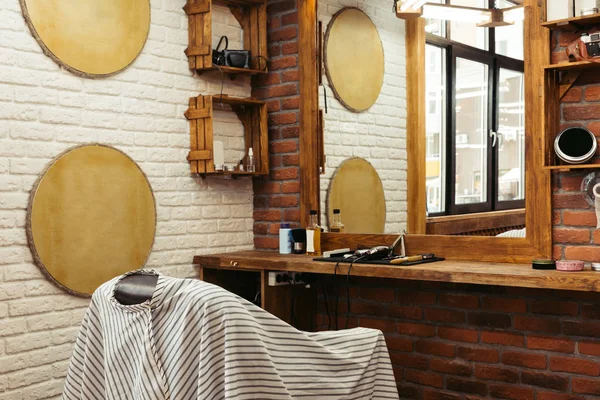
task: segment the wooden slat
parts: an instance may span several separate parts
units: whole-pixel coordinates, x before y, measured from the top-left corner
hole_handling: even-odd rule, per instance
[[[320,208],[319,200],[320,196],[318,163],[316,159],[317,151],[316,126],[317,122],[318,102],[316,63],[316,36],[317,0],[303,0],[298,2],[299,26],[299,51],[298,60],[300,79],[299,87],[300,95],[299,121],[300,127],[299,141],[300,149],[300,171],[301,177],[300,210],[301,226],[307,226],[309,218],[309,212],[312,208],[316,210]]]
[[[206,123],[212,124],[212,120],[202,119],[197,119],[197,125],[196,134],[197,146],[195,150],[201,150],[206,149],[205,137],[204,136],[205,127]],[[198,96],[197,101],[197,108],[205,108],[207,102],[210,103],[210,97]],[[202,173],[206,172],[206,162],[201,160],[197,161],[198,165],[198,173]]]
[[[488,285],[596,292],[600,292],[600,274],[591,271],[572,273],[553,271],[532,270],[530,263],[512,264],[496,262],[444,261],[411,266],[372,265],[366,264],[354,264],[349,274],[355,276],[424,281],[448,282],[481,285]],[[323,274],[333,274],[335,263],[312,261],[311,257],[300,255],[282,255],[272,252],[245,251],[232,253],[203,256],[195,256],[193,262],[204,268],[211,269],[262,270],[305,272]],[[340,264],[336,272],[341,275],[346,275],[349,268],[348,264]],[[238,263],[236,267],[229,267],[230,260]]]
[[[525,0],[524,49],[526,55],[524,65],[525,87],[525,103],[527,110],[533,111],[525,113],[526,138],[525,142],[526,188],[526,216],[527,238],[535,250],[545,258],[552,258],[552,192],[550,172],[543,169],[544,155],[542,151],[545,134],[543,91],[539,93],[544,84],[544,74],[543,67],[550,59],[550,32],[542,27],[539,21],[543,20],[543,6],[536,0]],[[552,112],[560,113],[558,109]]]
[[[197,136],[197,120],[190,120],[190,149],[193,151],[198,149]],[[190,164],[191,173],[194,174],[198,173],[198,161],[191,161]],[[193,97],[189,99],[189,109],[194,109],[197,105],[197,98]]]
[[[208,14],[200,14],[203,15],[203,45],[208,45],[211,50],[212,50],[212,14],[210,13]],[[203,67],[207,67],[212,66],[212,51],[207,54],[202,56],[203,60]],[[212,7],[212,0],[205,0],[211,3],[211,9]]]
[[[189,3],[184,6],[183,9],[188,16],[191,15],[203,13],[206,13],[210,11],[210,5],[208,1],[201,1],[193,4]]]
[[[577,30],[583,27],[596,25],[600,23],[600,14],[595,14],[587,16],[582,16],[574,17],[558,20],[543,22],[542,25],[543,26],[550,29],[573,30]]]
[[[259,145],[261,158],[260,163],[260,170],[256,171],[268,174],[269,172],[269,150],[268,127],[268,113],[266,105],[260,107],[258,115],[260,119],[259,121],[260,127],[259,126],[260,132],[265,132],[260,135],[260,141]]]
[[[211,47],[207,45],[204,45],[200,46],[188,47],[184,52],[188,57],[197,56],[203,56],[209,54],[211,54]]]
[[[491,212],[446,216],[427,218],[427,234],[447,235],[464,234],[472,232],[516,226],[520,226],[525,224],[525,209],[516,209],[518,210],[497,211]]]
[[[257,36],[258,48],[258,53],[252,56],[261,56],[265,58],[256,58],[256,68],[262,70],[266,71],[268,68],[268,56],[267,33],[268,26],[267,25],[268,18],[267,13],[267,1],[263,0],[262,4],[257,7],[258,29]]]
[[[325,126],[324,111],[321,109],[318,110],[317,132],[318,138],[317,136],[318,144],[318,153],[317,157],[319,164],[320,174],[324,174],[326,171],[326,159],[324,141],[324,124]]]
[[[212,160],[213,158],[213,154],[212,150],[195,150],[189,152],[187,158],[188,161],[199,161]]]
[[[184,115],[188,120],[199,119],[209,118],[210,116],[210,108],[196,109],[189,108],[184,114]]]
[[[264,171],[262,168],[262,161],[266,155],[261,153],[260,138],[260,108],[255,107],[250,109],[248,113],[250,125],[251,135],[251,144],[255,158],[255,171]]]
[[[205,149],[210,151],[212,156],[214,148],[213,127],[214,120],[213,117],[213,107],[212,96],[210,97],[206,96],[205,99],[205,106],[209,111],[209,118],[205,120],[204,134],[205,136]],[[205,162],[205,167],[206,172],[215,172],[213,157],[211,157],[210,160]]]
[[[192,45],[192,44],[196,43],[196,25],[194,17],[188,17],[188,46]],[[189,67],[192,70],[196,68],[196,57],[188,57],[188,61]],[[187,0],[187,5],[194,5],[193,0]]]
[[[407,152],[410,158],[407,174],[407,200],[409,205],[407,215],[408,221],[407,228],[410,233],[424,234],[426,230],[426,115],[426,102],[425,95],[426,91],[425,74],[423,73],[426,69],[425,62],[425,20],[420,18],[406,21],[407,84],[407,134]]]

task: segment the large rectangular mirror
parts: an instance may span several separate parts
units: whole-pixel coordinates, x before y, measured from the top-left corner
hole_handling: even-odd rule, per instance
[[[329,111],[324,117],[324,150],[327,160],[324,173],[319,173],[318,109],[326,104],[319,83],[319,66],[306,67],[317,60],[317,20],[328,24],[341,7],[327,0],[299,2],[301,16],[300,29],[301,105],[300,121],[306,134],[300,137],[301,165],[301,213],[303,220],[311,208],[320,208],[323,226],[328,227],[334,208],[341,209],[342,223],[346,218],[342,208],[328,202],[330,183],[335,180],[335,173],[348,159],[363,158],[377,171],[385,196],[384,226],[376,231],[361,230],[324,234],[325,247],[379,243],[392,240],[406,226],[410,234],[409,245],[411,252],[438,251],[448,258],[468,260],[522,261],[551,256],[551,199],[550,174],[542,169],[543,97],[543,68],[549,61],[549,34],[540,24],[546,6],[534,0],[524,0],[525,18],[524,24],[505,28],[480,28],[420,18],[406,21],[398,19],[392,11],[393,1],[367,0],[354,4],[370,17],[378,31],[384,51],[385,69],[381,94],[369,111],[357,113],[344,106],[334,95],[329,80],[324,76]],[[352,191],[370,190],[370,185],[346,179],[354,184]],[[499,7],[513,5],[513,1],[501,1]]]
[[[477,27],[476,23],[458,23],[429,18],[425,24],[426,38],[424,71],[425,81],[426,145],[425,162],[427,231],[435,234],[525,237],[525,115],[523,22],[496,28]],[[374,234],[402,232],[407,226],[408,196],[407,112],[408,102],[416,100],[407,98],[406,24],[391,11],[391,0],[359,0],[354,5],[372,21],[378,35],[377,40],[371,40],[370,27],[339,17],[349,9],[332,0],[318,0],[317,12],[325,33],[323,87],[320,91],[319,106],[328,109],[324,116],[324,149],[326,164],[320,179],[320,206],[322,223],[330,232],[340,231],[338,224],[333,224],[334,210],[338,209],[344,229],[348,233]],[[370,54],[376,46],[382,46],[384,55],[383,85],[375,101],[368,109],[359,111],[345,103],[344,96],[350,96],[338,69],[364,69],[352,79],[352,86],[360,86],[368,93],[375,77],[368,74],[378,67],[373,56],[363,62],[362,54]],[[345,32],[346,37],[354,34],[347,49],[335,35],[344,32],[343,23],[352,23],[352,31]],[[448,4],[487,7],[487,0],[479,0],[483,4],[445,0]],[[500,8],[517,6],[517,2],[501,0],[495,5]],[[363,167],[355,157],[364,160]],[[336,57],[348,61],[341,64]]]

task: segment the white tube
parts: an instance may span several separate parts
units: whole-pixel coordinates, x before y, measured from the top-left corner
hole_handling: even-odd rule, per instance
[[[593,187],[593,192],[595,199],[595,207],[597,219],[597,228],[595,229],[600,229],[600,182]]]

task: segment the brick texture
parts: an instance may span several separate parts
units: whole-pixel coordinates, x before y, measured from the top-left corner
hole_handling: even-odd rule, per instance
[[[600,309],[600,293],[579,293],[545,290],[526,290],[487,286],[362,278],[352,278],[351,283],[351,326],[366,326],[383,328],[400,393],[408,393],[404,398],[425,399],[520,399],[579,400],[597,398],[600,394],[600,342],[596,339],[600,330],[600,313],[593,311]],[[464,318],[432,319],[428,317],[427,309],[439,309],[451,314],[489,315],[487,310],[493,310],[494,318],[502,321],[501,325],[491,327],[478,318]],[[329,328],[324,297],[320,297],[317,323],[320,330]],[[345,325],[346,277],[339,279],[340,292],[341,326]],[[390,315],[389,310],[393,307],[407,307],[412,300],[411,309],[421,309],[421,313],[413,310],[409,315]],[[329,285],[329,311],[334,309],[334,285]],[[353,293],[381,293],[377,296],[358,296]],[[428,299],[422,305],[414,299]]]
[[[221,80],[219,74],[196,76],[190,71],[183,51],[187,45],[187,19],[182,9],[184,1],[152,0],[152,22],[147,43],[137,60],[123,72],[104,79],[83,79],[65,71],[43,54],[24,22],[19,2],[0,0],[0,139],[0,399],[50,399],[59,398],[75,340],[88,300],[66,294],[51,283],[32,262],[25,236],[25,212],[29,193],[37,176],[52,158],[67,148],[83,143],[100,142],[117,147],[133,158],[147,175],[154,190],[157,204],[157,235],[148,265],[172,276],[185,277],[197,276],[191,262],[194,254],[252,249],[253,202],[251,180],[246,178],[235,180],[212,178],[204,180],[190,176],[186,156],[189,149],[189,126],[183,115],[190,96],[220,92]],[[231,162],[239,161],[244,129],[233,114],[220,111],[215,116],[216,132],[225,143]],[[226,6],[214,5],[215,19],[213,27],[215,44],[221,34],[226,33],[233,49],[241,46],[242,32],[237,21]],[[250,79],[226,80],[223,92],[236,96],[250,96]]]
[[[255,78],[253,96],[269,100],[269,140],[271,156],[270,176],[254,179],[254,246],[259,249],[275,250],[279,247],[278,232],[281,223],[290,223],[292,228],[300,226],[299,201],[299,88],[299,79],[297,59],[298,26],[297,5],[296,0],[273,0],[268,2],[269,73],[266,77]]]

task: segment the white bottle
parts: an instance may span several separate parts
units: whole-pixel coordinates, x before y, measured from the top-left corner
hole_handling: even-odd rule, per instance
[[[291,254],[292,252],[291,234],[290,223],[283,223],[280,225],[279,236],[279,250],[280,254]]]
[[[255,172],[255,162],[254,158],[253,149],[251,148],[249,148],[247,162],[247,169],[246,167],[247,172]]]

